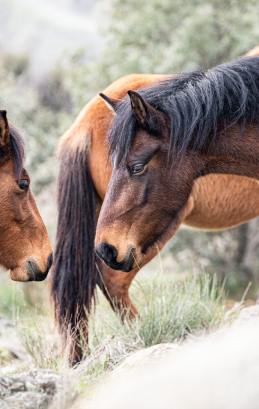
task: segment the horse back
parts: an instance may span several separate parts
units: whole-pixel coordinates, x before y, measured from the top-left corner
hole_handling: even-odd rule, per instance
[[[93,98],[82,110],[72,125],[60,139],[58,146],[58,154],[59,158],[63,154],[64,150],[74,151],[81,150],[89,153],[89,163],[90,171],[95,189],[99,197],[103,200],[108,186],[112,171],[112,167],[110,163],[107,159],[107,149],[105,141],[107,133],[110,128],[113,116],[101,97],[98,95]],[[153,82],[160,80],[166,77],[165,75],[147,74],[131,74],[117,80],[106,88],[103,92],[109,96],[119,99],[125,97],[128,90],[133,90],[148,85]]]

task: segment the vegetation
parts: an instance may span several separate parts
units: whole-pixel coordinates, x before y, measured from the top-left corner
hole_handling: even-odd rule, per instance
[[[110,42],[105,53],[106,59],[104,65],[112,79],[114,75],[118,77],[132,72],[168,73],[192,69],[200,66],[208,68],[223,62],[228,61],[244,54],[258,42],[259,36],[256,19],[258,12],[258,3],[253,0],[244,3],[240,0],[213,0],[209,2],[205,0],[193,0],[184,4],[180,1],[156,0],[139,2],[138,0],[115,0],[111,9]]]
[[[131,292],[131,296],[141,315],[131,322],[128,318],[128,311],[124,311],[124,320],[122,321],[122,312],[115,309],[115,313],[111,310],[110,306],[101,293],[95,315],[89,317],[89,345],[82,337],[81,341],[84,347],[86,361],[84,365],[87,384],[93,382],[99,375],[116,367],[125,357],[138,350],[158,344],[171,342],[179,343],[190,335],[196,335],[217,330],[223,323],[226,311],[224,306],[223,287],[216,277],[212,278],[204,273],[199,276],[191,275],[182,281],[160,273],[148,279],[136,280]],[[47,368],[54,369],[61,373],[68,369],[66,362],[66,347],[45,305],[40,313],[27,307],[27,313],[18,311],[16,317],[22,342],[33,359],[33,366],[40,368]]]
[[[211,328],[221,321],[222,317],[222,310],[221,306],[222,298],[222,289],[216,277],[212,278],[205,274],[198,277],[191,275],[182,282],[177,281],[175,277],[161,274],[155,274],[151,279],[136,279],[133,285],[132,292],[132,300],[137,305],[141,318],[137,317],[130,325],[122,325],[121,314],[120,312],[111,315],[109,310],[98,315],[98,320],[90,318],[90,329],[91,338],[90,345],[96,348],[107,335],[119,337],[132,344],[141,347],[149,347],[160,343],[171,342],[177,342],[188,333],[196,332],[205,329]]]
[[[51,369],[68,377],[68,385],[69,391],[75,385],[82,398],[92,399],[98,391],[109,373],[121,364],[125,358],[136,352],[157,344],[172,342],[180,346],[185,340],[189,342],[216,332],[231,323],[244,304],[244,296],[240,303],[230,310],[225,304],[224,287],[224,282],[219,282],[216,276],[212,277],[204,273],[195,276],[192,272],[189,276],[172,276],[161,272],[154,275],[135,280],[134,284],[131,289],[131,297],[141,315],[132,321],[128,321],[128,311],[124,311],[124,322],[122,322],[122,312],[115,309],[115,314],[111,309],[108,302],[100,292],[98,296],[98,302],[94,316],[89,316],[89,329],[90,337],[88,345],[82,336],[81,340],[85,353],[85,360],[79,365],[73,368],[69,367],[67,357],[68,345],[61,336],[50,312],[49,306],[44,303],[36,309],[27,303],[27,296],[18,287],[19,297],[13,297],[12,302],[13,317],[21,342],[32,359],[22,362],[5,349],[0,350],[0,366],[5,369],[5,373],[17,373],[32,369]]]

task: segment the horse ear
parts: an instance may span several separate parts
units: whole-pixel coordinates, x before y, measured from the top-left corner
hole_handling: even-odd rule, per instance
[[[7,114],[6,110],[0,110],[0,146],[3,146],[10,142],[9,126],[7,118]]]
[[[132,112],[140,126],[147,131],[159,135],[161,132],[161,128],[164,124],[165,120],[165,115],[161,112],[154,108],[146,102],[144,100],[137,92],[129,90],[128,94],[130,98]]]
[[[99,95],[104,101],[110,110],[111,110],[114,115],[116,115],[117,104],[121,101],[119,99],[110,97],[107,96],[102,93],[99,94]]]

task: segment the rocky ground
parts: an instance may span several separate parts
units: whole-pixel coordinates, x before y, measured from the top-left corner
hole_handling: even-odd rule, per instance
[[[63,403],[68,404],[68,402],[72,403],[77,395],[75,389],[71,387],[67,379],[50,370],[45,370],[39,369],[29,371],[19,374],[7,375],[0,377],[0,405],[1,409],[46,409],[52,406],[53,408],[61,405],[56,402],[62,397]]]
[[[59,409],[75,407],[80,407],[80,398],[79,403],[75,403],[78,393],[75,385],[78,380],[87,380],[89,376],[89,367],[96,364],[91,356],[77,368],[69,371],[65,376],[58,375],[55,371],[44,369],[36,369],[31,357],[22,344],[19,338],[18,332],[13,324],[7,317],[0,314],[0,409]],[[125,375],[132,374],[142,368],[144,368],[151,363],[157,362],[164,358],[169,359],[178,354],[184,347],[183,345],[179,346],[175,344],[161,344],[148,348],[137,351],[124,360],[114,369],[108,373],[108,378],[112,381],[121,380]],[[259,324],[259,304],[242,309],[231,326],[238,327],[245,323],[250,322],[256,326]],[[107,347],[112,348],[112,339],[109,339],[107,344],[100,349],[99,357],[106,354]],[[191,345],[198,340],[194,337],[185,342],[185,347]],[[238,304],[234,309],[239,309]]]

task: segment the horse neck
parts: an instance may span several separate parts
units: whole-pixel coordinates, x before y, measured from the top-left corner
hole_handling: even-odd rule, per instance
[[[253,125],[246,126],[244,131],[237,125],[231,127],[224,131],[219,130],[216,135],[213,142],[208,142],[201,151],[195,153],[194,158],[194,166],[196,173],[196,177],[202,176],[208,174],[214,173],[225,174],[231,174],[250,177],[257,179],[259,179],[259,129],[258,124],[251,124]]]

